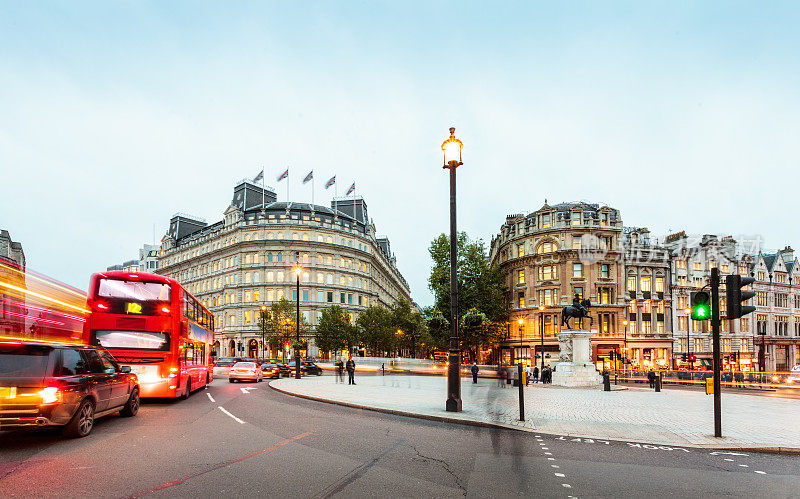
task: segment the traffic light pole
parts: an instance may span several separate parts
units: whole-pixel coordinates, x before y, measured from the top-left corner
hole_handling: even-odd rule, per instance
[[[714,420],[715,437],[722,437],[721,422],[721,364],[720,341],[720,327],[721,323],[720,318],[719,296],[720,274],[718,267],[711,270],[711,302],[712,316],[711,320],[713,345],[713,356]]]

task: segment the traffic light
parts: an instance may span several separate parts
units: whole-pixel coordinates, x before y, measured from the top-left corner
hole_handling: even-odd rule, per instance
[[[689,361],[691,362],[695,362],[696,358],[696,356],[694,355],[689,355]]]
[[[690,296],[691,302],[691,315],[693,320],[698,321],[711,320],[711,300],[710,293],[706,291],[698,291],[696,292],[692,292]]]
[[[742,291],[742,288],[754,282],[755,278],[732,274],[726,276],[726,292],[727,314],[727,319],[736,319],[753,312],[757,309],[753,306],[742,305],[742,303],[755,296],[755,292],[751,291]]]
[[[687,360],[687,353],[686,355],[685,353],[681,355],[681,358],[682,362],[686,362]]]

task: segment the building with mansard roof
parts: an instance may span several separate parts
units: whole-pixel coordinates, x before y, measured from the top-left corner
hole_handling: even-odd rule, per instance
[[[314,328],[322,310],[335,304],[345,309],[353,320],[370,305],[388,306],[400,299],[410,299],[410,287],[398,268],[388,237],[378,235],[374,222],[369,218],[366,203],[362,196],[334,199],[329,207],[306,203],[278,202],[274,191],[243,179],[235,186],[231,203],[224,212],[222,220],[211,224],[200,218],[180,213],[173,216],[167,233],[162,240],[158,258],[158,273],[177,279],[215,315],[215,347],[218,356],[276,357],[281,352],[265,350],[261,345],[257,321],[259,307],[284,299],[299,301],[303,319]],[[293,267],[297,256],[302,268],[300,292],[298,297]],[[308,355],[319,355],[310,337]]]

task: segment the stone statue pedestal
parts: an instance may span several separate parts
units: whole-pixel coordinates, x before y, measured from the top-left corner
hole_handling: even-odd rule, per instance
[[[593,387],[602,384],[602,377],[593,364],[591,358],[591,332],[583,330],[564,330],[558,333],[560,351],[559,356],[559,363],[552,375],[552,384],[557,386],[574,387]]]

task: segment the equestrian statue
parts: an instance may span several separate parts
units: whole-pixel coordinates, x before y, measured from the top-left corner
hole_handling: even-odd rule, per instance
[[[575,294],[572,305],[564,307],[562,310],[562,316],[561,325],[570,328],[569,323],[569,318],[574,318],[578,319],[578,327],[583,329],[583,318],[589,318],[590,322],[590,328],[593,324],[593,318],[589,315],[590,301],[589,299],[581,300],[578,294]]]

